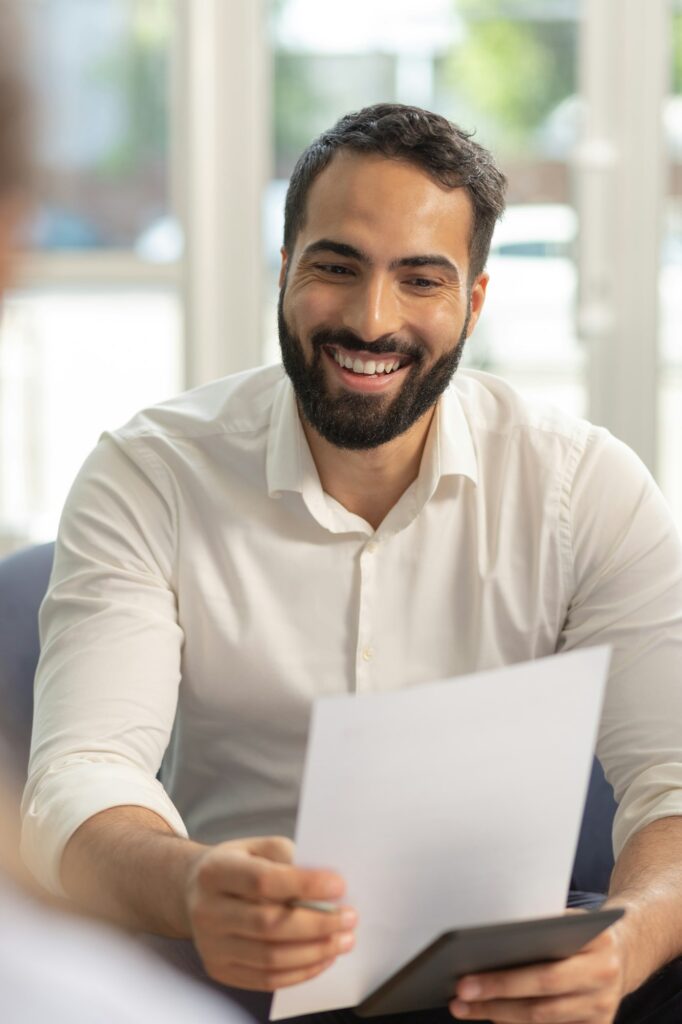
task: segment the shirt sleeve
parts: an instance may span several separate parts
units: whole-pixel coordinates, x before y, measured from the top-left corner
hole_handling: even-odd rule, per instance
[[[41,655],[36,678],[34,722],[28,782],[24,793],[22,847],[25,860],[42,885],[61,895],[60,864],[65,845],[77,828],[92,815],[113,806],[132,805],[146,807],[163,817],[177,834],[187,836],[183,821],[156,777],[172,728],[177,703],[182,640],[173,585],[176,528],[173,492],[162,463],[142,441],[104,436],[81,470],[68,498],[60,525],[50,586],[40,612]]]
[[[614,651],[596,750],[619,805],[614,824],[613,840],[616,857],[633,833],[658,818],[682,814],[682,545],[671,512],[648,471],[635,454],[606,432],[595,430],[577,467],[571,486],[564,495],[569,586],[572,595],[558,649],[608,643]]]

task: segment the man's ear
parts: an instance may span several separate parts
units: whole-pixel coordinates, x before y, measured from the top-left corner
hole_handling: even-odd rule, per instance
[[[288,263],[288,253],[283,245],[280,250],[281,256],[281,265],[279,279],[279,288],[281,289],[284,285],[286,278]]]
[[[471,313],[466,337],[470,336],[477,322],[484,305],[489,278],[488,272],[483,272],[476,277],[471,289],[470,300],[470,307]]]

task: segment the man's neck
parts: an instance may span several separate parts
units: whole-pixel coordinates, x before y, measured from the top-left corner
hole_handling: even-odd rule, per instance
[[[385,445],[369,450],[341,449],[329,443],[301,417],[303,427],[320,479],[323,490],[351,512],[363,518],[376,530],[387,514],[418,475],[422,456],[434,412],[432,408],[406,432]]]

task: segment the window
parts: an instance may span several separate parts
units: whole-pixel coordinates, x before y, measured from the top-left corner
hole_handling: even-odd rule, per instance
[[[36,57],[36,87],[43,109],[40,155],[44,181],[39,208],[26,236],[27,257],[19,285],[8,299],[0,349],[0,546],[51,537],[72,476],[101,431],[123,423],[137,408],[212,377],[278,358],[276,310],[284,193],[294,162],[305,144],[344,112],[390,99],[430,107],[471,129],[494,151],[509,180],[509,208],[493,239],[487,305],[466,352],[465,363],[502,374],[519,388],[604,424],[634,448],[656,473],[682,524],[682,351],[680,336],[682,276],[682,0],[645,5],[633,0],[403,0],[347,0],[343,6],[293,0],[25,0]],[[658,212],[665,199],[665,230],[660,234]]]
[[[118,427],[139,408],[177,392],[182,384],[182,303],[179,286],[183,236],[173,214],[171,198],[171,79],[177,4],[169,0],[28,0],[25,9],[40,116],[38,157],[42,183],[35,215],[26,232],[27,257],[18,287],[8,298],[0,347],[0,546],[53,537],[66,493],[75,473],[103,430]]]
[[[43,181],[40,205],[27,238],[30,247],[49,250],[118,249],[137,252],[153,259],[178,258],[178,233],[169,222],[170,206],[168,157],[170,148],[169,84],[173,26],[173,3],[165,0],[27,0],[26,9],[36,90],[42,102],[38,155]]]

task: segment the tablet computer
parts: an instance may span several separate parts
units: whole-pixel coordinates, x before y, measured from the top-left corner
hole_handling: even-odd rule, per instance
[[[364,1017],[434,1008],[445,1006],[454,997],[457,980],[463,975],[562,959],[577,952],[598,934],[622,916],[624,911],[616,907],[584,913],[569,913],[558,916],[453,930],[443,934],[394,974],[355,1008],[355,1013]]]

